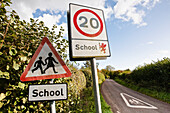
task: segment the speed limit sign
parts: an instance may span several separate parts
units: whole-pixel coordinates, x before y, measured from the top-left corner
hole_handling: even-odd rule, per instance
[[[68,19],[68,26],[69,36],[70,48],[70,52],[71,58],[83,58],[102,57],[106,57],[110,56],[110,52],[108,40],[106,30],[105,22],[103,12],[102,10],[89,7],[75,4],[70,4],[69,8]]]

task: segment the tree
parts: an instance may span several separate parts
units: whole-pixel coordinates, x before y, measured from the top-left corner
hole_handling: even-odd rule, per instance
[[[98,69],[99,65],[98,61],[96,64],[96,68]]]
[[[85,61],[87,62],[83,63],[85,68],[91,67],[91,65],[90,61]]]
[[[105,69],[108,71],[112,71],[116,69],[110,65],[107,65]]]
[[[24,83],[20,82],[20,77],[36,50],[40,43],[43,37],[48,37],[51,42],[55,45],[54,47],[56,48],[58,52],[61,56],[66,58],[66,49],[68,46],[68,41],[62,38],[62,32],[65,30],[61,27],[59,32],[57,35],[54,28],[58,27],[54,25],[51,31],[48,27],[44,26],[44,22],[32,19],[30,19],[30,22],[22,21],[21,21],[19,17],[14,10],[10,11],[6,11],[6,7],[9,7],[11,3],[10,0],[2,0],[0,3],[0,98],[1,96],[0,105],[0,111],[6,112],[50,112],[49,102],[46,101],[42,102],[28,102],[28,85],[31,84],[44,84],[49,83],[49,80],[44,80]],[[64,103],[59,102],[59,103],[57,108],[59,112],[61,110],[63,106],[68,107],[70,102],[71,103],[74,99],[75,100],[73,95],[72,93],[70,94],[72,99],[68,99],[68,101]],[[64,79],[60,78],[62,79],[55,79],[55,83],[67,82],[70,80],[68,79]],[[71,109],[64,109],[68,111]],[[67,105],[62,105],[65,104]]]

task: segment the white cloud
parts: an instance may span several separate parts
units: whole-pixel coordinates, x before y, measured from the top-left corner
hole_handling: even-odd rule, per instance
[[[169,53],[169,51],[167,50],[162,50],[158,51],[158,55],[159,54],[163,55],[162,54],[164,55]]]
[[[57,33],[62,25],[65,31],[63,32],[63,36],[66,36],[67,38],[67,23],[63,23],[59,25],[58,23],[60,22],[61,17],[67,15],[64,15],[64,11],[70,10],[69,9],[69,3],[75,3],[89,6],[99,8],[104,10],[105,14],[105,18],[108,19],[113,13],[113,9],[110,7],[104,8],[105,2],[105,0],[88,0],[90,1],[84,0],[80,0],[82,1],[76,0],[49,0],[51,1],[43,0],[12,0],[12,6],[11,4],[12,9],[16,10],[16,11],[19,15],[22,20],[30,21],[28,20],[31,18],[33,18],[33,13],[37,10],[35,9],[39,9],[43,11],[47,10],[54,11],[56,13],[60,11],[62,12],[61,15],[57,15],[43,14],[44,15],[34,19],[39,19],[39,20],[44,22],[47,27],[52,28],[52,27],[54,24],[58,26],[56,30]]]
[[[28,20],[33,17],[32,13],[36,11],[36,9],[44,10],[45,11],[46,9],[51,10],[55,10],[53,11],[58,10],[65,11],[69,10],[69,3],[75,3],[89,6],[103,9],[105,12],[105,17],[108,18],[109,18],[109,17],[113,12],[112,13],[112,9],[111,7],[105,8],[104,9],[105,1],[106,0],[80,0],[82,1],[78,0],[48,0],[50,1],[44,0],[12,0],[13,5],[12,3],[11,7],[16,10],[16,12],[20,15],[21,19]]]
[[[67,23],[58,24],[60,22],[61,16],[62,15],[56,15],[58,16],[55,15],[43,14],[44,15],[34,19],[39,19],[39,21],[43,21],[45,25],[46,26],[51,29],[54,24],[56,25],[57,24],[57,29],[56,27],[55,31],[58,35],[59,30],[60,32],[61,25],[63,27],[64,31],[61,33],[63,33],[62,36],[67,37]]]
[[[44,15],[34,19],[39,19],[39,21],[43,21],[47,27],[49,27],[51,29],[53,25],[59,23],[59,21],[61,17],[61,15],[57,15],[56,17],[56,15],[44,14],[42,14]]]
[[[160,50],[156,51],[147,55],[143,60],[142,59],[140,64],[143,65],[143,63],[149,64],[150,63],[154,61],[162,60],[162,59],[166,57],[170,57],[170,51],[168,50]]]
[[[143,6],[143,8],[147,8],[147,9],[155,6],[156,3],[160,1],[158,0],[117,0],[117,4],[114,6],[114,10],[115,18],[121,19],[125,21],[131,21],[129,20],[133,21],[133,24],[136,24],[140,26],[146,26],[147,24],[148,23],[144,22],[143,17],[145,17],[145,13],[144,9],[139,9],[139,6]]]
[[[12,0],[13,5],[12,3],[11,7],[17,12],[21,18],[27,21],[29,21],[29,18],[33,18],[32,12],[33,14],[36,10],[37,9],[44,10],[44,11],[48,9],[48,10],[53,11],[61,11],[63,12],[68,10],[69,8],[69,3],[73,3],[85,5],[96,8],[103,9],[104,13],[106,19],[109,19],[114,13],[115,17],[116,18],[121,19],[125,21],[132,21],[132,23],[138,25],[139,27],[142,26],[146,26],[147,24],[143,19],[146,15],[145,10],[143,9],[139,9],[138,5],[139,6],[148,9],[150,9],[155,6],[155,4],[159,2],[159,0],[115,0],[113,1],[117,2],[115,6],[112,7],[108,5],[109,6],[105,7],[105,2],[108,0],[48,0],[50,1],[44,0]],[[45,16],[42,18],[46,18]]]
[[[149,42],[148,42],[145,44],[151,45],[154,43],[151,41]]]

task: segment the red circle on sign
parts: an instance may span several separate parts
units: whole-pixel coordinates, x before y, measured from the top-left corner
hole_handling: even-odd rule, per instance
[[[87,9],[81,9],[79,10],[78,10],[75,14],[73,18],[73,22],[75,26],[76,29],[82,34],[89,37],[95,37],[101,34],[101,33],[103,29],[103,23],[101,19],[94,11]],[[77,23],[77,18],[80,13],[82,13],[83,12],[89,12],[93,14],[97,17],[99,21],[101,26],[98,32],[94,34],[90,34],[86,33],[80,29]]]

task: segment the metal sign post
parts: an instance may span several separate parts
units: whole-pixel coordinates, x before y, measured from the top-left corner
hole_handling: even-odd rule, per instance
[[[51,113],[56,113],[55,101],[52,101],[51,104]],[[50,84],[53,84],[54,79],[51,79]]]
[[[98,82],[98,78],[96,64],[96,60],[97,59],[93,58],[91,60],[91,68],[92,72],[93,84],[94,93],[95,101],[96,113],[102,113],[101,107],[100,96]]]

